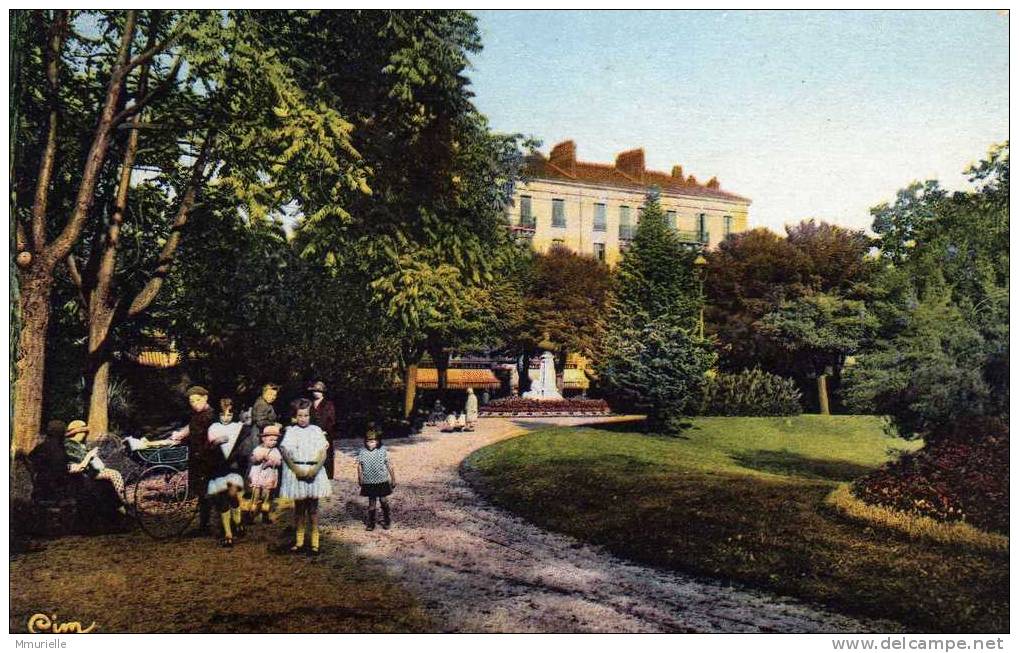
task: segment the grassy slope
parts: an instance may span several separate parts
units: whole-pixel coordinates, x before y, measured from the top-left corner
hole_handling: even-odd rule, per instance
[[[548,429],[487,447],[475,453],[467,462],[468,475],[494,502],[539,524],[605,546],[617,554],[646,563],[749,584],[816,601],[849,613],[895,619],[918,631],[1008,631],[1008,556],[906,539],[897,533],[856,526],[823,507],[823,499],[837,482],[857,477],[888,459],[891,450],[917,446],[885,435],[877,418],[858,416],[804,416],[796,418],[700,418],[681,440],[638,434],[632,422],[580,429]]]
[[[173,633],[260,633],[264,632],[317,633],[434,632],[434,626],[413,599],[380,569],[355,557],[345,544],[323,536],[321,557],[315,559],[274,553],[279,544],[290,541],[283,529],[293,522],[289,510],[277,525],[257,525],[232,549],[221,549],[211,537],[155,542],[140,532],[92,537],[71,537],[33,542],[33,551],[10,556],[10,632],[26,632],[27,617],[35,613],[56,614],[59,621],[76,620],[86,625],[95,620],[98,633],[168,632]]]

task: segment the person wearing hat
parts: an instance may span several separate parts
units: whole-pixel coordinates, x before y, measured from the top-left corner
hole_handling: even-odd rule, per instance
[[[64,486],[68,474],[67,465],[67,456],[64,445],[65,433],[67,426],[63,420],[51,420],[47,423],[45,436],[41,443],[34,448],[28,457],[32,472],[33,480],[33,497],[37,499],[47,499],[56,497],[59,489]]]
[[[126,513],[124,491],[124,483],[122,475],[116,470],[105,465],[98,455],[98,447],[89,448],[84,442],[89,431],[87,424],[82,420],[74,420],[68,424],[65,431],[64,446],[68,461],[67,471],[73,474],[83,473],[94,479],[110,482],[120,503],[117,510],[122,513]]]
[[[325,466],[327,477],[332,480],[334,476],[334,448],[333,441],[336,436],[335,430],[336,420],[336,411],[334,403],[325,396],[326,387],[323,381],[318,380],[308,388],[311,398],[311,423],[319,426],[326,435],[329,446]]]
[[[261,433],[261,443],[253,451],[250,457],[250,464],[248,474],[248,482],[252,492],[251,501],[248,508],[249,520],[252,524],[256,513],[260,513],[264,523],[271,523],[272,503],[272,495],[279,485],[279,477],[282,464],[282,457],[278,445],[283,426],[277,423],[266,426]]]
[[[208,436],[209,428],[215,420],[213,411],[208,402],[208,391],[200,386],[190,386],[186,392],[191,410],[191,414],[188,425],[172,433],[170,439],[179,443],[185,443],[189,446],[188,463],[189,495],[199,498],[199,532],[206,531],[210,523],[211,507],[207,496],[208,484],[217,468],[222,462],[222,453],[218,445],[210,443]]]

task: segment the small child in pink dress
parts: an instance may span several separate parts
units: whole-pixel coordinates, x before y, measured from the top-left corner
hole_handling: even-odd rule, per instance
[[[261,512],[263,522],[271,523],[272,493],[278,487],[280,468],[282,464],[282,456],[278,446],[279,438],[282,427],[277,423],[266,426],[260,435],[261,445],[256,447],[251,455],[248,478],[252,493],[252,497],[249,509],[253,520],[257,512]]]

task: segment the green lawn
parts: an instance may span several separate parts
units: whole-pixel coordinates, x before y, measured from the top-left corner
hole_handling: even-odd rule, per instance
[[[794,418],[698,418],[681,439],[650,436],[637,432],[637,423],[606,424],[601,427],[544,429],[476,451],[464,465],[465,476],[494,502],[548,528],[605,546],[618,555],[646,563],[764,588],[818,602],[847,613],[898,620],[913,630],[941,632],[1008,632],[1008,555],[909,539],[895,532],[861,526],[842,518],[823,505],[823,499],[837,483],[855,478],[887,460],[896,450],[914,448],[918,445],[884,435],[880,419],[863,416],[803,416]]]

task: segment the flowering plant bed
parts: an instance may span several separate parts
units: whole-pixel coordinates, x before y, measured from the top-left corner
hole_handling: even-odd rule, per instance
[[[944,522],[964,521],[981,529],[1007,534],[1009,525],[1009,432],[1006,424],[989,420],[971,425],[974,432],[930,442],[917,452],[904,455],[854,482],[851,494],[868,503],[928,517]]]
[[[603,399],[573,399],[551,400],[538,400],[519,397],[509,397],[490,402],[480,409],[481,417],[541,416],[554,415],[573,416],[606,415],[611,414],[608,405]]]

